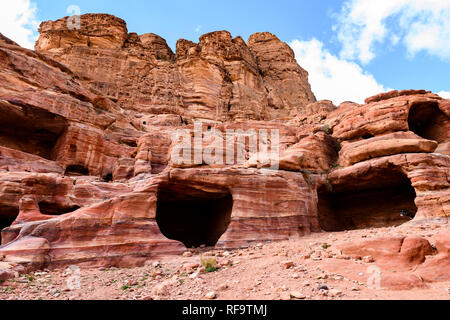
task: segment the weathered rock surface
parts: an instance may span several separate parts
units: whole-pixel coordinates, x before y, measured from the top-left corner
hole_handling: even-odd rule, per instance
[[[194,119],[205,119],[216,121],[243,119],[268,120],[285,118],[305,110],[307,104],[315,101],[307,79],[308,75],[295,61],[293,52],[288,45],[282,42],[275,36],[268,33],[252,35],[247,45],[240,36],[233,39],[230,33],[226,31],[214,32],[201,36],[198,44],[185,40],[178,41],[175,56],[162,37],[152,34],[138,35],[134,33],[128,34],[124,20],[108,15],[87,15],[81,16],[81,28],[77,30],[67,30],[67,18],[42,23],[40,30],[41,36],[36,45],[36,51],[44,54],[66,65],[79,76],[86,85],[117,102],[122,108],[138,119],[151,115],[170,114],[181,115],[185,122]],[[147,126],[143,122],[135,121],[135,127]]]
[[[398,132],[396,133],[388,134],[353,142],[346,142],[342,143],[342,148],[340,152],[339,158],[341,166],[348,166],[365,160],[403,153],[431,153],[435,151],[438,145],[436,141],[424,139],[410,132]]]
[[[397,238],[381,238],[356,244],[351,244],[345,247],[340,248],[343,254],[348,255],[354,258],[358,257],[371,256],[376,263],[383,268],[391,269],[392,270],[404,268],[410,268],[421,264],[425,261],[427,256],[435,255],[434,251],[429,242],[425,239],[417,237],[409,237],[405,238],[399,237]]]
[[[326,171],[330,170],[333,164],[335,164],[337,157],[338,146],[335,140],[331,137],[323,132],[319,132],[302,139],[297,143],[283,151],[280,155],[280,170],[299,171],[303,169],[311,170]]]
[[[433,282],[446,281],[450,279],[449,269],[450,259],[448,248],[450,242],[449,232],[437,233],[430,241],[422,237],[410,236],[412,237],[386,237],[373,240],[357,241],[341,245],[337,248],[345,255],[349,256],[353,260],[343,261],[334,266],[328,266],[329,271],[341,268],[346,268],[353,270],[359,270],[353,261],[358,261],[363,257],[370,256],[373,260],[369,262],[362,260],[366,264],[359,267],[360,270],[372,277],[372,279],[368,279],[372,286],[379,286],[379,289],[407,290],[418,287],[426,287],[426,285]]]
[[[264,240],[287,240],[311,233],[399,225],[411,220],[450,216],[450,120],[450,101],[426,91],[408,91],[384,93],[368,99],[364,105],[347,102],[336,108],[330,101],[316,101],[307,80],[308,74],[297,63],[289,46],[270,33],[253,34],[247,43],[224,30],[201,36],[198,43],[179,39],[175,54],[162,38],[152,33],[141,35],[128,32],[125,22],[113,16],[88,14],[81,17],[81,30],[67,29],[67,18],[42,23],[35,51],[25,49],[4,37],[0,37],[0,205],[1,254],[8,261],[30,268],[53,267],[75,264],[90,266],[135,266],[161,254],[185,252],[185,248],[203,245],[233,248]],[[178,145],[174,137],[180,128],[191,144],[182,150],[200,154],[214,142],[217,147],[210,155],[225,161],[210,163],[205,157],[180,165],[174,157]],[[255,133],[266,132],[268,137],[258,139],[271,148],[278,132],[278,154],[267,155],[267,150],[253,150],[245,137],[252,129]],[[417,241],[411,240],[414,245],[403,258],[418,265],[446,263],[445,257],[423,262],[426,245],[416,249]],[[268,170],[263,157],[278,160],[278,170]],[[199,129],[193,122],[203,121]],[[234,157],[225,157],[229,149]]]

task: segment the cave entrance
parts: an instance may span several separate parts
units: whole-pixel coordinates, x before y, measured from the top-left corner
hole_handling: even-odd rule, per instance
[[[54,152],[55,147],[59,138],[67,126],[67,124],[64,118],[42,109],[28,106],[18,106],[5,103],[0,103],[0,145],[9,148],[36,155],[49,160],[54,160],[55,157]]]
[[[408,123],[410,131],[426,139],[436,141],[440,143],[446,140],[448,132],[448,128],[446,125],[448,121],[448,117],[440,110],[437,102],[422,102],[412,104],[408,116]]]
[[[416,196],[415,191],[406,175],[399,170],[393,169],[373,170],[361,178],[348,179],[344,182],[338,185],[329,185],[319,189],[318,194],[319,224],[324,231],[333,232],[348,230],[394,226],[400,225],[413,219],[417,211],[417,208],[414,201]]]
[[[2,206],[0,204],[0,246],[2,243],[2,234],[1,234],[3,230],[4,229],[11,226],[12,224],[16,219],[19,213],[19,209],[14,207]]]
[[[68,176],[89,176],[90,174],[89,169],[83,166],[79,165],[69,165],[71,166],[67,166],[64,173]]]
[[[81,208],[80,207],[80,206],[75,205],[71,206],[61,205],[63,204],[53,203],[44,201],[40,201],[38,205],[41,213],[45,215],[57,216],[62,215],[73,212]]]
[[[231,215],[233,204],[233,200],[231,194],[227,191],[208,192],[202,191],[181,185],[169,184],[160,186],[158,191],[156,219],[161,232],[169,239],[180,241],[188,248],[199,247],[203,245],[208,246],[215,246],[220,238],[227,229],[231,220]]]

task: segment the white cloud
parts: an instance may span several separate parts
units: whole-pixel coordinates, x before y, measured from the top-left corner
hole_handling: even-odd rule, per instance
[[[338,16],[338,23],[334,27],[338,34],[338,38],[342,45],[341,57],[348,59],[357,59],[364,63],[370,62],[376,55],[375,45],[385,43],[386,40],[390,40],[391,45],[395,45],[401,41],[406,47],[411,58],[421,50],[445,60],[450,60],[450,0],[350,0],[344,4],[341,12]]]
[[[308,41],[302,41],[296,40],[292,41],[290,45],[294,51],[298,62],[301,66],[309,72],[309,79],[312,89],[318,100],[326,99],[331,100],[337,105],[345,101],[353,101],[359,103],[363,103],[365,98],[388,90],[378,83],[372,75],[362,69],[358,64],[338,58],[323,47],[323,43],[315,39]]]
[[[443,98],[446,99],[450,99],[450,91],[443,91],[436,93]]]
[[[0,2],[0,33],[21,45],[21,46],[32,49],[34,48],[34,44],[37,39],[36,31],[39,24],[36,20],[36,5],[28,0],[10,0]]]

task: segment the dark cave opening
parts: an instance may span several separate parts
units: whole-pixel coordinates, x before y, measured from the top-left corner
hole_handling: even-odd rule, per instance
[[[410,131],[426,139],[436,141],[440,143],[446,139],[448,127],[445,125],[448,121],[448,117],[440,110],[437,102],[423,102],[421,103],[416,103],[411,106],[408,116],[408,123]]]
[[[66,206],[61,204],[48,202],[46,201],[42,201],[38,203],[40,211],[40,212],[45,215],[57,216],[73,212],[79,209],[80,209],[80,207],[76,205],[72,206]]]
[[[228,191],[208,192],[201,191],[181,185],[168,184],[159,186],[158,194],[156,220],[161,231],[168,239],[180,241],[188,248],[199,247],[203,245],[208,247],[215,246],[220,238],[227,229],[231,220],[231,215],[233,204],[233,200],[231,195]]]
[[[369,139],[374,138],[374,135],[370,134],[365,134],[361,137],[365,140]]]
[[[0,145],[9,148],[36,155],[49,160],[54,160],[55,156],[55,147],[59,138],[68,125],[64,118],[42,109],[25,106],[18,106],[6,104],[0,104],[0,110],[1,114],[0,121]]]
[[[333,232],[369,228],[376,228],[392,226],[397,226],[409,221],[415,216],[417,209],[415,202],[416,193],[407,176],[398,170],[392,169],[385,169],[380,171],[378,170],[367,175],[364,180],[360,179],[356,180],[350,180],[340,185],[333,185],[326,187],[322,187],[318,191],[319,224],[324,231]],[[402,211],[407,213],[410,217],[402,215]]]
[[[89,169],[86,168],[86,167],[79,165],[69,165],[71,166],[67,166],[65,170],[65,175],[70,176],[89,176],[90,174]]]
[[[6,228],[11,226],[12,224],[16,219],[19,213],[19,211],[18,207],[14,207],[0,206],[0,244],[2,244],[2,230]]]
[[[113,175],[112,173],[108,173],[102,176],[103,183],[104,182],[113,182]]]

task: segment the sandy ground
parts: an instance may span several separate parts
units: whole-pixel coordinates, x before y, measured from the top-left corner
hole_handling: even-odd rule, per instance
[[[430,239],[435,234],[449,229],[448,221],[437,220],[425,223],[410,223],[397,227],[329,233],[314,234],[298,239],[273,243],[260,243],[245,249],[233,250],[218,250],[207,248],[188,251],[180,256],[169,256],[156,261],[148,261],[144,267],[128,269],[112,268],[72,270],[46,270],[23,275],[0,284],[0,300],[34,300],[38,299],[49,300],[198,300],[206,299],[233,300],[269,300],[310,299],[319,300],[366,299],[417,299],[450,300],[450,281],[427,284],[422,288],[399,291],[371,287],[367,281],[368,275],[363,272],[372,264],[361,261],[354,261],[357,268],[341,273],[329,273],[324,266],[340,262],[333,255],[333,249],[337,244],[387,236],[408,235],[420,236]],[[219,267],[216,271],[207,272],[201,263],[201,257],[216,260]],[[356,273],[352,276],[348,276],[352,271]]]

